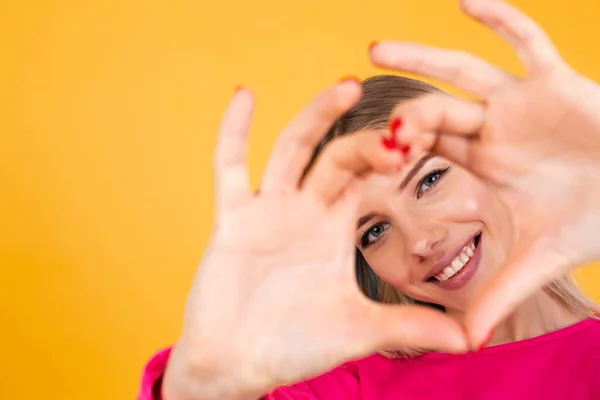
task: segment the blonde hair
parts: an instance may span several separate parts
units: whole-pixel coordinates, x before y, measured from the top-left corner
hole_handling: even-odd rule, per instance
[[[306,169],[310,167],[324,146],[333,138],[368,128],[379,128],[387,126],[390,113],[397,104],[403,101],[419,97],[431,93],[443,93],[441,90],[427,83],[412,79],[393,75],[379,75],[363,81],[363,96],[358,103],[335,123],[316,150],[312,160]],[[358,284],[365,295],[375,301],[388,304],[401,304],[426,306],[444,310],[440,305],[420,302],[402,293],[388,283],[379,278],[366,262],[361,252],[356,249],[356,272]],[[569,274],[554,281],[545,286],[543,290],[553,299],[567,310],[576,315],[585,315],[595,318],[600,314],[600,308],[580,290],[573,275]],[[403,349],[382,352],[385,356],[394,357],[415,357],[426,351],[422,349]]]

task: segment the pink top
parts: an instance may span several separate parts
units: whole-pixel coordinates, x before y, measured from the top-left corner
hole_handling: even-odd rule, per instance
[[[479,352],[460,355],[429,353],[415,359],[389,359],[380,355],[374,355],[357,361],[351,362],[313,379],[292,386],[278,388],[265,397],[269,400],[366,399],[372,400],[389,399],[399,400],[418,399],[443,399],[447,400],[470,399],[600,399],[600,321],[588,319],[569,327],[528,340],[486,348]],[[146,367],[138,400],[159,400],[158,392],[161,377],[167,362],[170,350],[165,350],[156,355]]]

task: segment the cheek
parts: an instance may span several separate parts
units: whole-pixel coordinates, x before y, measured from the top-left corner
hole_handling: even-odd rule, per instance
[[[387,242],[385,247],[364,256],[369,266],[373,269],[377,276],[386,282],[401,290],[408,287],[411,280],[410,270],[404,261],[407,257],[402,254],[402,246]]]
[[[460,175],[453,183],[450,193],[444,199],[445,204],[442,212],[449,220],[463,224],[467,223],[470,225],[474,223],[491,235],[487,237],[490,249],[506,249],[512,242],[512,228],[510,215],[504,205],[493,190],[467,171],[460,171]]]
[[[453,180],[452,184],[447,186],[451,193],[443,193],[442,199],[440,200],[442,212],[447,218],[453,219],[457,222],[485,222],[491,215],[495,215],[493,211],[497,202],[493,193],[487,186],[469,173],[461,170],[462,171],[456,171],[456,175]]]
[[[489,228],[499,227],[505,224],[508,219],[508,214],[496,195],[491,189],[474,177],[470,176],[469,179],[465,179],[465,185],[461,185],[458,193],[463,193],[461,201],[462,205],[456,204],[460,209],[465,218],[474,221],[480,221]]]

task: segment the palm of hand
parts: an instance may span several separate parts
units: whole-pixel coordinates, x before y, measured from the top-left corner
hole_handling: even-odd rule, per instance
[[[217,151],[217,215],[213,237],[189,299],[184,332],[174,359],[189,370],[205,370],[207,363],[212,373],[203,380],[210,381],[224,375],[228,380],[221,387],[241,387],[246,397],[258,396],[274,384],[295,382],[335,367],[345,361],[367,355],[383,348],[431,348],[454,351],[466,351],[466,338],[457,322],[435,310],[404,306],[383,306],[368,300],[360,291],[356,282],[353,239],[363,176],[372,172],[387,173],[397,170],[399,155],[382,147],[380,135],[373,132],[361,133],[333,140],[303,179],[303,171],[314,147],[324,134],[319,129],[328,126],[360,97],[360,86],[357,81],[339,84],[316,99],[280,137],[258,194],[252,194],[247,178],[245,137],[252,104],[250,94],[244,91],[236,95],[224,121]],[[288,148],[307,142],[311,152]],[[317,126],[306,130],[306,120]],[[288,154],[301,154],[298,160]],[[335,102],[347,102],[343,108]],[[337,105],[337,114],[329,111]],[[440,337],[439,330],[448,333]]]
[[[557,236],[559,229],[583,209],[572,205],[583,204],[592,190],[585,182],[585,174],[594,172],[597,166],[596,156],[599,152],[597,127],[582,125],[582,99],[589,99],[590,92],[599,92],[594,84],[576,75],[569,70],[559,70],[514,83],[496,93],[488,99],[485,120],[478,135],[470,149],[465,165],[490,184],[510,210],[518,238],[532,236]]]
[[[344,338],[344,333],[349,333],[351,314],[365,311],[367,304],[361,296],[353,272],[353,246],[347,235],[340,235],[340,218],[332,220],[331,213],[325,207],[307,196],[280,196],[264,199],[257,199],[222,218],[210,248],[210,252],[200,270],[203,284],[195,290],[196,299],[190,304],[211,305],[210,299],[220,298],[221,308],[243,312],[234,316],[222,314],[229,325],[221,336],[208,331],[208,337],[195,337],[205,343],[212,341],[252,344],[251,348],[239,349],[239,353],[251,358],[240,364],[254,367],[255,379],[285,382],[296,378],[299,372],[294,367],[294,360],[279,358],[289,353],[290,342],[302,350],[296,354],[298,363],[304,357],[320,359],[329,367],[341,361],[340,357],[354,346],[351,336]],[[215,325],[212,319],[219,318],[207,309],[189,313],[196,318],[206,318],[212,321],[195,321],[196,326]],[[333,346],[340,346],[333,359],[323,358],[323,353]],[[274,331],[277,335],[265,335],[264,331]],[[324,366],[315,365],[316,371]],[[276,326],[263,326],[274,322]],[[311,373],[304,368],[302,374]],[[214,346],[221,349],[222,343]]]
[[[477,143],[473,147],[466,165],[489,184],[506,205],[513,224],[513,245],[503,274],[484,291],[492,287],[501,288],[496,296],[484,295],[474,299],[474,311],[466,324],[481,324],[483,312],[503,304],[505,313],[519,304],[521,296],[506,296],[508,289],[532,292],[544,283],[569,272],[574,268],[599,257],[594,241],[600,221],[600,207],[595,199],[600,198],[598,189],[588,184],[588,178],[597,177],[599,148],[598,143],[598,126],[592,126],[584,114],[583,98],[590,102],[592,92],[598,98],[598,89],[595,85],[567,69],[559,69],[510,85],[487,100],[486,118]]]
[[[528,77],[522,79],[512,76],[482,60],[468,54],[406,43],[383,42],[372,49],[371,56],[377,65],[420,73],[448,81],[481,97],[484,101],[477,103],[436,95],[399,105],[392,116],[406,121],[401,140],[419,150],[433,151],[463,165],[489,185],[506,205],[512,221],[514,243],[502,272],[486,286],[474,300],[466,319],[466,325],[474,346],[481,342],[490,329],[527,297],[547,283],[570,271],[575,267],[600,257],[594,238],[600,219],[600,190],[586,181],[590,176],[597,180],[600,169],[600,118],[596,110],[600,110],[600,88],[594,83],[574,72],[562,59],[544,32],[530,19],[506,3],[498,1],[463,0],[463,7],[467,13],[489,26],[514,45],[529,71]]]

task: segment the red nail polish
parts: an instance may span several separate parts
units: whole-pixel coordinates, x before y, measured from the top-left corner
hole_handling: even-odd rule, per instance
[[[389,128],[390,131],[393,139],[396,139],[399,131],[402,128],[403,124],[403,120],[399,117],[398,117],[391,121]]]
[[[385,137],[383,138],[382,139],[382,143],[385,148],[389,150],[393,150],[397,149],[397,145],[394,139],[393,138],[389,138]]]
[[[398,146],[397,141],[398,134],[403,125],[402,119],[398,117],[391,121],[390,124],[389,129],[391,136],[390,138],[384,138],[383,143],[386,148],[391,149],[397,149],[401,152],[406,156],[410,150],[410,146]]]
[[[349,81],[353,81],[360,84],[360,79],[353,75],[347,75],[338,80],[338,83],[344,83]]]
[[[369,44],[368,49],[370,53],[373,50],[374,46],[375,46],[380,42],[378,41],[373,41]]]
[[[485,338],[480,345],[478,351],[480,351],[489,344],[494,334],[495,329],[491,329],[487,336]]]

